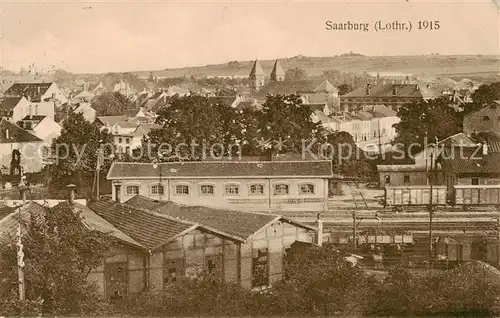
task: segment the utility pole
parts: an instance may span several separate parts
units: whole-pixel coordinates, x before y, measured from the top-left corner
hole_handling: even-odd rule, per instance
[[[353,251],[355,252],[357,249],[357,219],[356,210],[353,210]]]
[[[101,199],[100,198],[100,168],[103,160],[104,154],[103,150],[101,146],[103,142],[102,140],[99,140],[99,148],[97,152],[97,159],[96,176],[96,180],[97,200]]]
[[[25,289],[24,268],[25,264],[24,263],[24,258],[22,238],[21,223],[21,205],[18,208],[18,214],[19,220],[17,231],[17,243],[16,241],[17,249],[17,255],[18,277],[19,300],[24,302],[25,298]]]
[[[432,179],[430,183],[430,203],[428,208],[429,212],[429,260],[430,264],[432,263],[433,245],[433,235],[432,231],[433,221],[433,186],[434,180]],[[434,154],[432,151],[431,156],[431,174],[432,172],[432,166],[433,162]]]

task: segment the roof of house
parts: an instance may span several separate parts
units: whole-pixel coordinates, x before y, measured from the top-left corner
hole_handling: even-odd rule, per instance
[[[307,79],[309,80],[291,81],[273,81],[266,84],[256,95],[257,98],[264,98],[268,95],[277,95],[275,94],[285,95],[307,93],[314,93],[323,92],[334,93],[339,91],[333,85],[326,80]]]
[[[141,123],[136,129],[133,134],[135,136],[139,136],[148,135],[151,130],[154,129],[158,129],[162,127],[160,124],[152,123]]]
[[[32,101],[40,101],[41,97],[50,87],[54,83],[15,83],[3,93],[6,95],[15,96],[23,96],[30,97]]]
[[[375,85],[370,85],[368,95],[368,87],[363,87],[359,88],[353,91],[341,96],[341,98],[350,97],[391,97],[395,96],[400,97],[420,97],[424,99],[433,98],[439,97],[441,94],[433,89],[428,87],[424,85],[414,84],[388,84],[380,83]]]
[[[113,226],[84,205],[77,203],[73,203],[73,211],[80,214],[81,221],[89,230],[95,230],[109,235],[123,242],[138,248],[144,248],[143,246],[133,239]],[[29,222],[31,215],[42,215],[47,212],[47,207],[41,205],[33,201],[29,201],[20,207],[20,214],[18,209],[10,208],[12,212],[0,220],[0,242],[5,242],[14,236],[18,228],[20,216],[23,223]],[[66,207],[70,204],[66,201],[58,204],[51,208],[62,207]]]
[[[45,212],[45,208],[41,205],[37,203],[32,201],[28,201],[27,203],[16,209],[12,208],[12,212],[1,219],[0,220],[0,243],[8,243],[15,235],[19,224],[21,219],[21,223],[29,222],[30,218],[30,215],[34,215]]]
[[[46,115],[29,115],[25,116],[22,120],[27,120],[40,121],[47,117]]]
[[[470,158],[459,158],[443,159],[443,166],[452,171],[456,174],[500,174],[500,153],[489,153],[491,154],[483,155],[480,157],[475,156]]]
[[[86,90],[84,90],[78,93],[78,94],[74,96],[75,100],[77,98],[93,98],[95,95],[92,93]]]
[[[194,223],[180,220],[132,206],[133,205],[121,204],[109,201],[98,201],[89,203],[88,207],[93,211],[115,227],[135,240],[148,249],[154,249],[160,247],[186,232],[197,227]]]
[[[32,134],[18,126],[10,122],[3,118],[0,121],[0,143],[8,143],[31,142],[38,142],[42,141],[41,139]],[[7,130],[8,132],[8,138],[7,138]]]
[[[5,96],[7,97],[3,97],[0,101],[0,109],[9,110],[10,110],[14,109],[16,105],[20,102],[23,97],[21,95],[20,97],[18,96],[11,97]]]
[[[160,163],[155,170],[152,163],[123,162],[113,162],[107,176],[108,179],[146,179],[157,178],[161,175],[166,178],[214,178],[218,177],[225,178],[252,177],[332,177],[332,165],[331,161],[325,160],[321,161],[258,161],[254,162],[246,161],[208,161],[186,162],[170,162]]]
[[[482,143],[486,143],[488,147],[488,152],[496,153],[500,152],[500,134],[496,132],[492,131],[487,131],[489,132],[480,132],[474,135],[473,138],[479,142]]]
[[[127,121],[128,117],[129,116],[98,116],[97,118],[104,124],[106,125],[107,124],[110,126],[112,126],[117,123]]]
[[[225,233],[244,241],[257,232],[266,226],[279,220],[285,221],[307,229],[313,230],[315,228],[301,223],[292,221],[275,214],[254,213],[222,209],[218,209],[201,206],[187,206],[165,201],[158,201],[140,196],[135,196],[125,203],[138,207],[147,206],[159,213],[167,215],[176,218],[185,220],[199,224],[205,228],[214,230],[221,233]]]
[[[144,246],[138,242],[128,235],[118,229],[110,223],[86,206],[75,202],[73,205],[74,212],[80,213],[81,220],[89,229],[98,231],[109,235],[123,242],[138,248],[144,248]],[[60,206],[68,205],[68,201],[57,204]]]
[[[395,164],[393,165],[377,165],[377,171],[382,172],[426,172],[428,168],[424,165],[404,164]]]

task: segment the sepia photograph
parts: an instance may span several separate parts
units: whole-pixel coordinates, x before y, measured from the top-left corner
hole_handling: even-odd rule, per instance
[[[500,0],[365,0],[294,1],[98,0],[0,0],[0,318],[13,317],[492,317],[500,317]]]

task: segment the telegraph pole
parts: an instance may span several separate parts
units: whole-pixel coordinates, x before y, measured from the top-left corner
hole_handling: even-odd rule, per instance
[[[25,289],[24,268],[25,264],[24,261],[24,257],[22,240],[21,221],[21,205],[18,208],[18,214],[19,220],[16,236],[17,236],[17,240],[16,244],[17,248],[17,255],[18,277],[19,300],[24,302],[25,298]]]
[[[429,210],[429,259],[430,263],[432,263],[433,245],[433,235],[432,231],[433,221],[433,186],[434,180],[432,179],[430,183],[430,203],[428,208]],[[434,154],[432,151],[431,156],[431,172],[432,174],[432,169]],[[428,174],[428,178],[429,180],[429,176]]]
[[[353,251],[355,252],[357,249],[357,219],[356,210],[353,210]]]

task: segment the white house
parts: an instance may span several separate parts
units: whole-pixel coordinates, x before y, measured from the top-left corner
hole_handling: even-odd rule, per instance
[[[343,114],[330,117],[329,121],[323,121],[323,126],[328,129],[335,131],[345,131],[352,135],[354,140],[361,149],[371,152],[378,152],[392,141],[396,136],[396,131],[394,127],[400,120],[395,111],[383,105],[374,105],[372,106],[365,106],[363,110],[354,112],[344,112]]]
[[[0,119],[0,167],[4,166],[5,167],[12,171],[11,168],[17,169],[17,173],[21,173],[20,169],[10,166],[14,155],[18,153],[20,159],[19,163],[22,168],[23,172],[37,172],[41,170],[44,164],[42,152],[43,150],[44,144],[43,140],[34,135],[15,124],[4,119]]]

